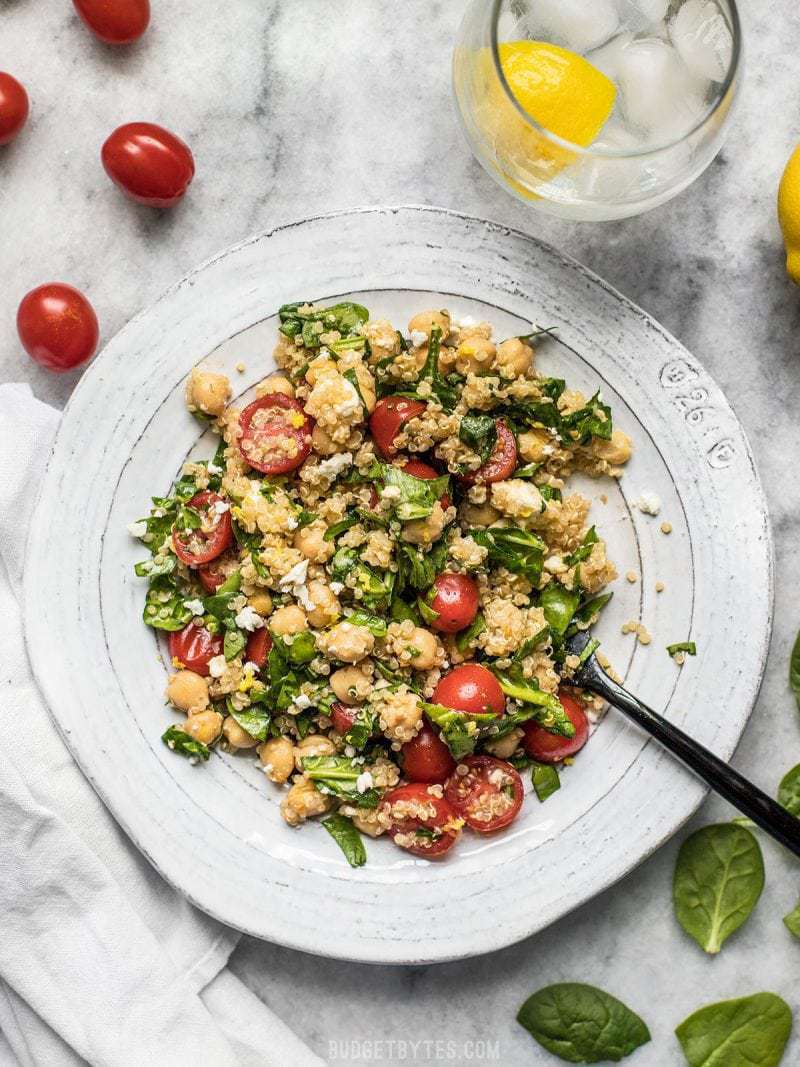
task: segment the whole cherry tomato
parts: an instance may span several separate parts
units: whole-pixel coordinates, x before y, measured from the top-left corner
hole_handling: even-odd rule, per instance
[[[427,409],[427,403],[415,399],[397,396],[388,396],[378,401],[369,419],[369,429],[378,450],[385,459],[396,454],[398,450],[394,442],[404,423],[410,419],[419,415]]]
[[[141,37],[147,29],[150,19],[150,0],[73,0],[76,11],[84,22],[100,40],[108,44],[119,45],[132,43]]]
[[[479,592],[476,583],[467,575],[455,572],[443,572],[435,578],[432,588],[433,595],[428,602],[433,611],[437,612],[437,617],[429,624],[436,630],[443,633],[455,633],[469,626],[475,618],[479,608]]]
[[[501,717],[505,710],[505,697],[498,681],[492,672],[479,664],[467,663],[454,668],[442,677],[438,683],[432,697],[433,702],[452,709],[472,714],[492,713]]]
[[[558,696],[564,710],[575,727],[575,735],[570,739],[549,731],[534,721],[523,724],[524,736],[523,743],[526,753],[532,758],[543,763],[556,763],[574,754],[583,747],[588,739],[588,720],[582,705],[574,698],[560,691]]]
[[[61,372],[69,370],[83,363],[93,355],[97,347],[99,332],[97,317],[90,303],[81,292],[67,284],[55,282],[40,286],[28,293],[20,303],[17,315],[17,330],[23,346],[32,359],[49,369]]]
[[[14,140],[26,122],[29,112],[29,101],[27,93],[22,84],[10,74],[0,71],[0,146],[6,145]]]
[[[467,757],[459,761],[459,768],[467,767],[467,774],[453,773],[445,785],[444,796],[471,829],[480,833],[490,833],[509,825],[517,815],[523,802],[524,790],[521,778],[516,769],[507,762],[485,755]]]
[[[455,763],[449,749],[429,723],[425,721],[419,733],[410,741],[403,744],[401,750],[401,758],[404,777],[412,782],[433,783],[443,783],[455,769]]]
[[[515,436],[503,421],[497,421],[496,425],[497,435],[495,446],[492,453],[482,466],[472,473],[460,476],[461,482],[467,484],[487,484],[503,480],[510,477],[516,467],[517,459],[517,450]]]
[[[143,122],[135,122],[118,127],[103,144],[101,155],[103,165],[110,178],[132,199],[148,206],[163,208],[173,206],[183,197],[195,174],[195,165],[191,150],[181,139],[161,126]]]
[[[171,632],[169,636],[169,654],[187,669],[203,676],[208,676],[210,660],[223,653],[224,644],[222,636],[210,633],[207,628],[190,623],[179,631]]]

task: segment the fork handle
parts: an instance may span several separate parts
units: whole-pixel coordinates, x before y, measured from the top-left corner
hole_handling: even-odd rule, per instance
[[[796,855],[800,857],[800,819],[789,813],[785,808],[709,750],[636,698],[606,675],[592,655],[576,677],[576,683],[600,695],[658,741],[713,789],[765,831]]]

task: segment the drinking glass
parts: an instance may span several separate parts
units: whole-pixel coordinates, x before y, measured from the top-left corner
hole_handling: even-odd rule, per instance
[[[735,0],[471,0],[460,29],[453,57],[454,93],[467,139],[478,160],[496,180],[532,206],[555,215],[580,220],[620,219],[643,213],[675,197],[706,169],[721,148],[740,82],[741,30]]]

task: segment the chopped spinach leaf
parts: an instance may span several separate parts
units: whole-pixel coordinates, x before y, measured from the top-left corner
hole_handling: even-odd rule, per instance
[[[477,528],[469,530],[469,535],[479,545],[487,549],[487,561],[492,566],[502,566],[513,573],[521,574],[533,584],[537,583],[541,575],[546,545],[536,534],[513,526],[504,527]]]
[[[665,646],[669,656],[674,656],[679,653],[685,653],[691,656],[696,656],[696,643],[688,641]]]
[[[208,746],[197,740],[176,726],[170,726],[162,736],[162,740],[170,750],[190,759],[208,760],[210,756],[210,750]]]
[[[560,775],[555,767],[549,764],[534,763],[532,770],[532,783],[539,801],[543,802],[561,787]]]
[[[479,455],[482,463],[486,462],[493,452],[497,438],[497,429],[495,419],[488,415],[471,413],[462,418],[459,427],[459,440],[474,452]]]
[[[352,820],[340,814],[333,814],[322,820],[322,824],[340,848],[351,867],[360,867],[366,863],[367,856],[362,836],[353,824]]]

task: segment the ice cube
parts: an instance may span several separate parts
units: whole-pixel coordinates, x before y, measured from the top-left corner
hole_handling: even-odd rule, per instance
[[[724,80],[731,63],[733,44],[731,32],[717,4],[710,0],[687,0],[670,22],[670,37],[687,67],[694,76],[719,82]]]
[[[617,35],[604,45],[588,53],[586,58],[591,64],[604,73],[613,81],[617,81],[622,50],[628,46],[634,39],[634,34],[630,32],[624,32]]]
[[[539,0],[532,6],[530,25],[531,29],[553,43],[582,54],[601,45],[611,38],[620,23],[614,0],[593,0],[589,6],[585,0]]]
[[[635,32],[652,31],[654,24],[661,22],[665,18],[669,4],[669,0],[620,0],[620,14],[624,27]]]
[[[705,108],[704,95],[696,80],[691,76],[674,48],[659,38],[643,38],[634,41],[621,51],[618,67],[618,78],[621,110],[628,121],[648,134],[649,144],[667,143],[688,132],[699,120]]]

